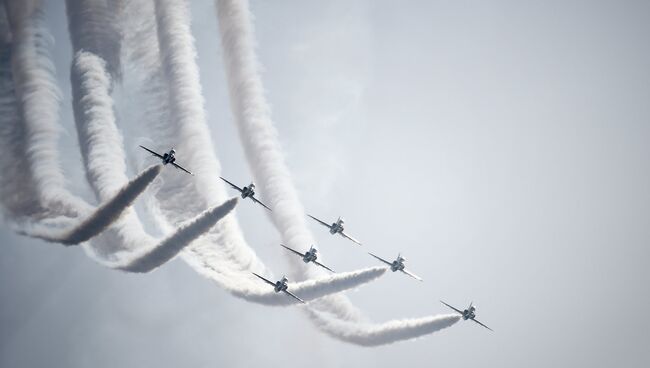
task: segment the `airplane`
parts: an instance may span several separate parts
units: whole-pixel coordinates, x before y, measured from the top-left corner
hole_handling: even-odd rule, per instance
[[[282,277],[279,281],[273,282],[255,273],[252,273],[256,276],[268,284],[274,287],[275,292],[278,293],[282,291],[302,303],[306,303],[306,302],[292,293],[288,291],[288,279],[286,276],[282,276]]]
[[[249,184],[249,185],[242,188],[239,187],[224,178],[220,176],[220,178],[232,187],[241,193],[241,197],[245,199],[245,198],[249,198],[253,200],[254,202],[259,204],[266,208],[267,210],[272,211],[270,208],[260,201],[254,197],[255,193],[255,184],[253,183]]]
[[[392,272],[400,271],[415,279],[419,281],[423,281],[421,278],[407,270],[405,268],[404,262],[407,260],[399,254],[398,255],[397,259],[392,262],[387,261],[369,252],[367,253],[382,262],[390,266]]]
[[[350,236],[344,232],[344,226],[343,226],[345,222],[343,218],[339,216],[338,220],[330,225],[323,221],[318,219],[311,215],[307,214],[310,217],[322,225],[329,228],[329,232],[333,235],[337,233],[359,245],[362,245],[362,243]]]
[[[301,253],[282,244],[280,244],[281,246],[297,255],[301,256],[304,262],[307,263],[311,262],[332,272],[336,272],[335,271],[317,261],[318,256],[317,255],[318,250],[312,245],[309,250],[305,253]]]
[[[486,328],[491,331],[493,331],[493,330],[479,321],[475,319],[475,314],[476,306],[471,302],[468,308],[463,311],[461,311],[448,304],[443,301],[440,302],[457,312],[461,314],[461,315],[464,320],[468,320],[469,319]]]
[[[154,156],[155,156],[161,159],[164,165],[171,164],[178,169],[182,170],[191,175],[195,175],[194,174],[181,166],[175,163],[176,158],[175,155],[176,151],[172,148],[169,152],[162,155],[141,145],[140,146],[140,147],[149,152]]]

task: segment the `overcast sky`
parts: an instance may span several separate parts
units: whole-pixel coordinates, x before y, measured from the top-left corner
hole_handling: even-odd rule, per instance
[[[467,321],[424,338],[376,348],[363,348],[338,342],[319,332],[298,308],[271,308],[235,299],[177,259],[148,275],[131,275],[102,268],[80,250],[16,236],[4,223],[0,227],[0,367],[199,367],[308,366],[410,367],[529,366],[647,367],[650,363],[650,321],[644,314],[649,308],[650,178],[650,1],[455,1],[340,1],[252,1],[265,85],[287,157],[306,209],[325,220],[345,216],[350,233],[364,242],[364,250],[314,224],[312,228],[329,265],[340,271],[376,265],[366,249],[389,259],[403,252],[411,269],[425,279],[423,283],[392,273],[347,295],[375,321],[447,313],[439,299],[462,308],[474,300],[480,320],[495,329],[493,333]],[[213,3],[192,1],[193,23],[207,113],[224,175],[240,183],[251,180],[229,108]],[[92,199],[84,181],[71,112],[69,73],[71,54],[64,6],[47,0],[48,22],[56,39],[54,54],[61,88],[65,91],[61,118],[67,132],[61,142],[71,190]],[[286,265],[278,237],[260,208],[244,200],[237,209],[247,241],[278,275]],[[124,125],[135,115],[126,109],[117,113]]]

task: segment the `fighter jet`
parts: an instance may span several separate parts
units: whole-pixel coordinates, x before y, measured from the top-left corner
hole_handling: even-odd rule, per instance
[[[441,303],[447,306],[460,314],[464,320],[468,320],[469,319],[486,328],[490,330],[490,331],[494,331],[493,330],[479,321],[475,319],[475,314],[476,306],[472,305],[474,303],[470,303],[469,307],[463,311],[461,311],[448,304],[443,301],[441,301]]]
[[[186,172],[187,173],[191,175],[195,175],[193,173],[184,168],[178,164],[175,163],[176,158],[175,155],[176,151],[172,148],[169,152],[162,155],[141,145],[140,146],[140,147],[149,152],[154,156],[155,156],[161,159],[164,165],[171,164],[176,168]]]
[[[281,246],[299,256],[303,258],[301,259],[306,263],[312,262],[315,264],[332,272],[336,272],[335,271],[317,261],[318,256],[317,255],[318,250],[312,245],[309,250],[305,253],[301,253],[282,244],[280,244]]]
[[[362,245],[362,243],[352,237],[348,235],[344,232],[344,226],[343,226],[345,222],[343,218],[339,216],[338,220],[330,225],[323,221],[318,219],[313,216],[308,214],[309,218],[310,217],[322,225],[329,228],[329,232],[333,235],[337,233],[346,238],[354,242],[359,245]]]
[[[255,184],[253,183],[249,184],[249,185],[242,188],[239,187],[222,177],[220,177],[220,178],[232,187],[241,193],[241,197],[245,199],[245,198],[249,198],[253,200],[254,202],[259,204],[266,208],[267,210],[272,211],[270,208],[260,201],[254,197],[255,193]]]
[[[287,294],[302,303],[305,303],[305,301],[288,291],[288,278],[285,276],[281,276],[283,277],[279,280],[275,282],[275,283],[255,273],[252,273],[256,276],[268,284],[274,287],[274,289],[276,293],[283,292]]]
[[[421,278],[407,270],[405,268],[404,262],[407,260],[399,254],[398,255],[397,259],[392,262],[387,261],[369,252],[367,253],[382,262],[390,266],[392,272],[400,271],[415,279],[419,281],[423,281]]]

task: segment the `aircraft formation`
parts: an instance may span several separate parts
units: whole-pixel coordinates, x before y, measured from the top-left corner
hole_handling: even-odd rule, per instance
[[[360,246],[363,244],[345,232],[344,225],[345,221],[341,216],[334,222],[330,224],[307,213],[307,216],[311,218],[323,226],[328,228],[331,235],[338,234]],[[307,303],[298,296],[289,291],[289,281],[287,277],[283,275],[280,280],[274,282],[254,272],[253,275],[272,287],[276,293],[283,292],[288,296],[303,304]],[[372,253],[368,252],[368,254],[383,263],[387,265],[392,272],[399,271],[419,281],[423,281],[423,279],[405,268],[406,259],[399,252],[396,259],[392,262],[384,259]],[[310,249],[303,253],[297,250],[291,248],[283,244],[279,244],[285,249],[302,258],[303,262],[313,264],[334,273],[332,269],[317,261],[318,257],[318,250],[314,245],[310,245]],[[255,197],[255,183],[250,183],[249,185],[240,187],[220,176],[219,178],[225,182],[238,192],[243,199],[249,198],[255,203],[260,205],[269,211],[273,210]],[[176,152],[173,147],[167,153],[160,154],[144,146],[140,145],[140,147],[161,160],[164,165],[170,164],[174,167],[190,175],[194,175],[191,171],[176,163]],[[468,308],[462,311],[442,301],[441,303],[460,314],[463,320],[471,320],[493,332],[493,330],[476,319],[476,306],[471,303]]]

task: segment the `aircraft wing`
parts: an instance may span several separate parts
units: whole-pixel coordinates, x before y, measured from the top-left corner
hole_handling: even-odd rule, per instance
[[[256,203],[261,205],[267,209],[267,210],[272,211],[270,208],[260,201],[253,196],[249,197]]]
[[[457,312],[461,314],[462,316],[463,314],[463,312],[446,303],[443,301],[441,301],[441,303],[447,306]]]
[[[280,244],[281,246],[290,251],[301,257],[304,257],[304,254],[303,254],[288,247],[282,244]]]
[[[345,232],[342,231],[338,233],[340,234],[340,235],[350,240],[359,245],[362,245],[362,243],[354,238],[345,233]]]
[[[331,225],[326,223],[326,222],[323,221],[318,219],[311,215],[307,214],[310,217],[321,224],[321,225],[325,226],[329,228],[331,228]]]
[[[289,290],[284,290],[284,292],[300,302],[304,304],[306,303],[305,301],[298,297],[294,294],[288,291]]]
[[[187,173],[191,175],[195,175],[194,174],[183,167],[177,164],[172,162],[172,165],[178,169],[179,169],[186,172]]]
[[[392,263],[385,260],[369,252],[368,253],[368,254],[382,262],[390,266],[392,266]]]
[[[493,331],[493,330],[479,321],[475,319],[472,319],[473,321],[482,326],[486,328],[491,331]]]
[[[401,271],[411,277],[419,281],[423,281],[423,279],[409,271],[405,269],[402,269]]]
[[[275,287],[275,283],[255,273],[252,273],[256,276],[267,283],[268,284],[274,287]]]
[[[163,157],[163,156],[159,154],[154,151],[147,148],[141,145],[139,145],[141,148],[147,151],[153,155],[162,159]]]
[[[312,262],[319,266],[328,270],[331,272],[335,273],[335,271],[324,265],[317,261],[314,261]]]
[[[220,176],[220,178],[232,187],[240,192],[243,192],[243,189],[230,182],[224,178]]]

